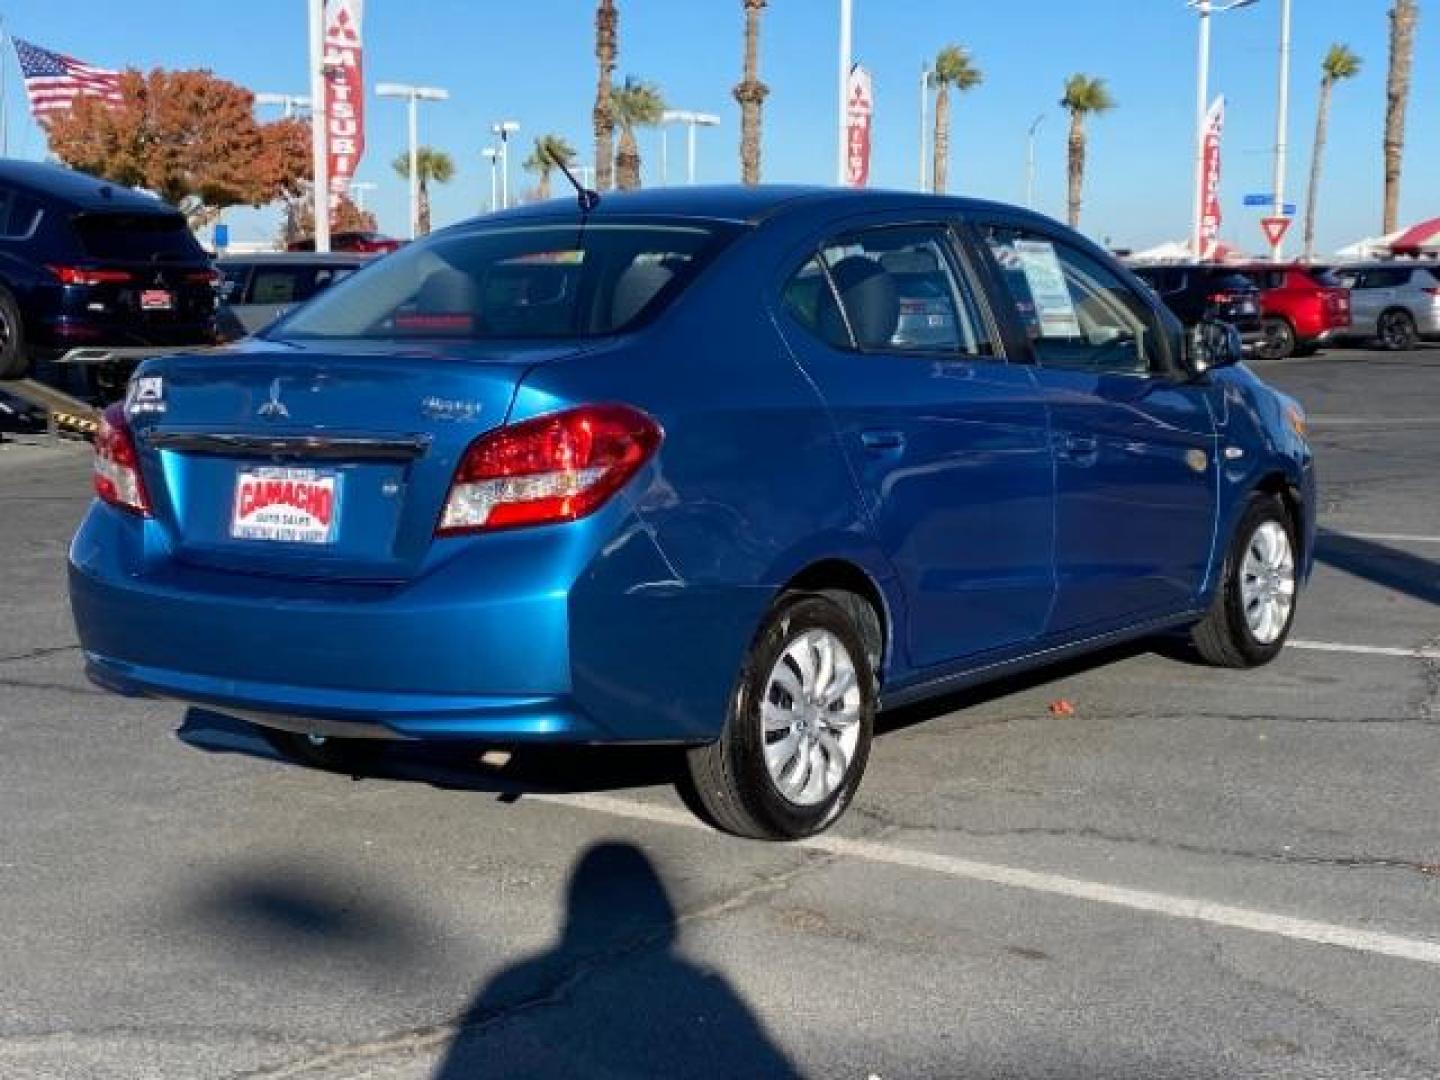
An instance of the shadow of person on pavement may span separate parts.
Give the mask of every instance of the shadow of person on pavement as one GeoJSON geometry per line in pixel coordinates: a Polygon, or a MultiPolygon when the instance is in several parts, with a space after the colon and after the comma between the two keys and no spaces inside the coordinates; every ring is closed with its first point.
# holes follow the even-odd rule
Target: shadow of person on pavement
{"type": "Polygon", "coordinates": [[[677,954],[678,928],[675,909],[650,860],[633,845],[613,842],[595,845],[581,857],[570,877],[564,929],[554,947],[502,971],[478,993],[435,1075],[436,1080],[477,1080],[484,1077],[526,1076],[528,1080],[556,1077],[794,1077],[800,1075],[724,977],[677,954]]]}

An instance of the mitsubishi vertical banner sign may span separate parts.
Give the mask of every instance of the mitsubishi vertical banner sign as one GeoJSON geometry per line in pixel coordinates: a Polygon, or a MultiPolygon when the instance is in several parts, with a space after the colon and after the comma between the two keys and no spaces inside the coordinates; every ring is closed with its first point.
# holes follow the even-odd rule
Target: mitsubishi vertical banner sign
{"type": "Polygon", "coordinates": [[[1224,122],[1225,102],[1222,96],[1217,98],[1208,111],[1204,128],[1202,167],[1201,230],[1200,258],[1207,259],[1212,257],[1218,245],[1222,218],[1219,194],[1221,171],[1221,142],[1224,122]]]}
{"type": "Polygon", "coordinates": [[[347,193],[364,149],[364,97],[362,24],[364,0],[324,0],[324,41],[325,99],[321,118],[325,126],[332,208],[339,196],[347,193]]]}
{"type": "Polygon", "coordinates": [[[850,68],[846,91],[846,159],[845,182],[848,187],[865,188],[869,180],[871,151],[871,128],[873,113],[872,79],[870,73],[857,63],[850,68]]]}

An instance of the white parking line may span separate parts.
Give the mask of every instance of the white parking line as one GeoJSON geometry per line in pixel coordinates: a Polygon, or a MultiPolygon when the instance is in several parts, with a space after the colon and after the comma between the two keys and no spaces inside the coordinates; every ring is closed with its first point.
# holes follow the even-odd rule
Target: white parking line
{"type": "Polygon", "coordinates": [[[1286,648],[1309,651],[1397,657],[1427,660],[1440,660],[1440,648],[1413,648],[1378,646],[1302,640],[1291,640],[1286,644],[1286,648]]]}
{"type": "Polygon", "coordinates": [[[1355,532],[1333,529],[1326,529],[1330,535],[1343,538],[1371,541],[1417,544],[1440,544],[1440,536],[1380,533],[1355,532]]]}
{"type": "MultiPolygon", "coordinates": [[[[823,835],[793,843],[798,848],[1019,889],[1082,900],[1213,925],[1440,966],[1440,941],[1405,937],[1212,902],[1202,899],[1119,887],[1102,883],[944,855],[876,842],[823,835]]],[[[600,794],[532,794],[525,799],[653,823],[703,830],[709,827],[687,812],[600,794]]]]}

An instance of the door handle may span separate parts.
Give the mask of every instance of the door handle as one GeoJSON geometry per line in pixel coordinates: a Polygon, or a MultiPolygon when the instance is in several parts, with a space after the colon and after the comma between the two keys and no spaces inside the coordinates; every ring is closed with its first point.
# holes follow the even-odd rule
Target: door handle
{"type": "Polygon", "coordinates": [[[893,430],[868,430],[862,432],[860,436],[862,446],[868,451],[877,453],[896,452],[903,450],[905,443],[905,437],[901,432],[893,430]]]}

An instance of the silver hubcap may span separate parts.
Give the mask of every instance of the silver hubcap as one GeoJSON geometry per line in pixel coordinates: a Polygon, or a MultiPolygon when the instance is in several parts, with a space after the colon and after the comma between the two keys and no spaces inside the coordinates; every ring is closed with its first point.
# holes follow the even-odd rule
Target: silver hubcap
{"type": "Polygon", "coordinates": [[[836,791],[844,781],[859,740],[862,697],[854,661],[840,639],[828,630],[809,630],[790,643],[777,660],[769,676],[761,708],[765,760],[771,778],[779,792],[793,804],[805,806],[821,803],[836,791]]]}
{"type": "Polygon", "coordinates": [[[1270,645],[1280,638],[1287,627],[1294,602],[1296,588],[1294,559],[1288,535],[1281,525],[1272,520],[1260,525],[1251,536],[1241,567],[1240,591],[1246,620],[1251,633],[1260,645],[1270,645]]]}

